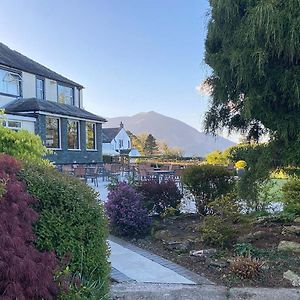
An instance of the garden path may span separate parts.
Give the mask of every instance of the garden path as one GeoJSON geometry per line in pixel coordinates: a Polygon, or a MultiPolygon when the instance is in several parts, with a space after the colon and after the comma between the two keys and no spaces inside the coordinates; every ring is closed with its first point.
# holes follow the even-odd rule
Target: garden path
{"type": "MultiPolygon", "coordinates": [[[[190,271],[180,266],[160,257],[113,236],[110,236],[108,241],[111,249],[110,261],[112,266],[112,278],[118,282],[140,282],[161,283],[194,284],[202,283],[203,284],[213,284],[209,280],[190,271]]],[[[99,200],[106,202],[108,192],[106,187],[108,182],[100,181],[98,187],[96,187],[91,183],[87,183],[99,193],[99,200]]]]}

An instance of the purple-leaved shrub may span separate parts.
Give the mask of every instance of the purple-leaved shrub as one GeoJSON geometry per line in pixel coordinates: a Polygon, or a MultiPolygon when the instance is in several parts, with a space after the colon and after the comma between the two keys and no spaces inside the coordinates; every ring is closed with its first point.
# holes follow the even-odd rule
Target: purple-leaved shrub
{"type": "Polygon", "coordinates": [[[125,236],[140,236],[144,234],[149,230],[150,224],[150,219],[147,213],[147,210],[142,207],[142,200],[140,194],[136,192],[136,190],[125,182],[120,182],[109,192],[108,196],[108,200],[105,204],[105,208],[110,222],[111,230],[118,235],[125,236]]]}
{"type": "Polygon", "coordinates": [[[34,243],[36,238],[32,230],[32,226],[39,216],[30,206],[36,201],[26,190],[25,184],[17,179],[17,172],[19,172],[21,165],[17,160],[8,155],[0,154],[0,182],[2,186],[0,197],[0,299],[44,299],[46,300],[57,299],[58,288],[54,280],[54,276],[58,266],[57,260],[53,252],[41,252],[36,249],[34,243]]]}
{"type": "Polygon", "coordinates": [[[142,196],[142,202],[143,206],[147,209],[150,214],[157,214],[161,216],[169,209],[171,209],[178,213],[179,213],[179,207],[181,200],[183,196],[174,181],[166,181],[158,183],[158,182],[153,180],[151,181],[145,181],[140,184],[137,188],[138,192],[140,192],[142,196]]]}

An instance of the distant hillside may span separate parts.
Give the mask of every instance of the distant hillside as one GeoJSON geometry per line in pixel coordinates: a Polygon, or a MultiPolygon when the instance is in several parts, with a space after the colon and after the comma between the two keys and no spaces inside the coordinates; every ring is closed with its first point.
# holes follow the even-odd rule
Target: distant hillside
{"type": "Polygon", "coordinates": [[[165,141],[169,146],[174,147],[176,146],[182,148],[185,156],[191,156],[195,155],[200,156],[204,156],[208,153],[214,150],[223,150],[235,143],[222,137],[214,137],[199,131],[183,122],[173,118],[168,117],[152,111],[145,113],[140,113],[130,117],[129,116],[110,118],[106,124],[104,124],[104,127],[118,127],[121,121],[122,121],[126,130],[130,130],[133,134],[149,133],[153,134],[153,136],[159,140],[165,141]]]}

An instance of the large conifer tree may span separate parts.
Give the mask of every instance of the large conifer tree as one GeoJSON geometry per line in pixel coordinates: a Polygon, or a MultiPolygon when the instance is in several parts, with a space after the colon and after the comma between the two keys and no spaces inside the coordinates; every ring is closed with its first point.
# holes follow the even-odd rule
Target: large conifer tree
{"type": "Polygon", "coordinates": [[[210,0],[211,8],[211,15],[206,42],[206,52],[205,61],[212,69],[212,74],[206,81],[212,88],[212,98],[210,108],[206,115],[205,124],[207,132],[216,132],[219,128],[226,127],[231,130],[236,129],[247,133],[249,138],[257,139],[262,133],[263,128],[267,129],[276,139],[291,144],[300,142],[300,4],[300,0],[210,0]]]}

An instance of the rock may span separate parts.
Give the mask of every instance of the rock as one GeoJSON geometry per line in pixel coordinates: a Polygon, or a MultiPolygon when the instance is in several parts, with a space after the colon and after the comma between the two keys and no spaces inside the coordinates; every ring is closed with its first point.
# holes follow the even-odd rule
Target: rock
{"type": "Polygon", "coordinates": [[[276,217],[272,216],[265,216],[263,217],[258,217],[255,222],[255,224],[260,224],[260,225],[269,223],[274,222],[276,222],[277,218],[276,220],[276,217]]]}
{"type": "Polygon", "coordinates": [[[193,232],[200,232],[200,230],[202,226],[201,224],[190,224],[186,226],[187,231],[188,230],[191,230],[193,232]]]}
{"type": "Polygon", "coordinates": [[[193,242],[189,240],[186,240],[182,241],[171,241],[165,242],[167,248],[171,250],[178,250],[183,252],[187,252],[191,247],[192,243],[193,242]]]}
{"type": "Polygon", "coordinates": [[[229,265],[228,261],[224,260],[220,260],[222,259],[218,260],[211,260],[209,263],[210,266],[220,268],[225,268],[229,265]]]}
{"type": "Polygon", "coordinates": [[[167,240],[171,238],[172,237],[169,231],[167,230],[159,230],[155,232],[153,236],[154,236],[155,239],[160,240],[167,240]]]}
{"type": "Polygon", "coordinates": [[[283,235],[291,234],[294,235],[300,235],[300,226],[284,226],[282,232],[283,235]]]}
{"type": "Polygon", "coordinates": [[[248,235],[243,236],[239,238],[238,239],[239,242],[249,242],[261,239],[267,235],[268,233],[264,231],[255,231],[257,232],[246,234],[248,235]]]}
{"type": "Polygon", "coordinates": [[[197,250],[194,250],[190,251],[190,256],[194,256],[203,258],[205,259],[212,256],[213,255],[217,252],[217,250],[213,248],[209,249],[197,250]]]}
{"type": "Polygon", "coordinates": [[[298,217],[293,221],[296,223],[300,223],[300,216],[298,217]]]}
{"type": "Polygon", "coordinates": [[[283,278],[289,280],[293,286],[298,287],[300,286],[300,276],[293,272],[294,271],[289,270],[287,271],[283,274],[283,278]]]}
{"type": "Polygon", "coordinates": [[[300,253],[300,243],[289,241],[280,241],[279,245],[278,246],[278,250],[281,251],[286,251],[300,253]]]}

